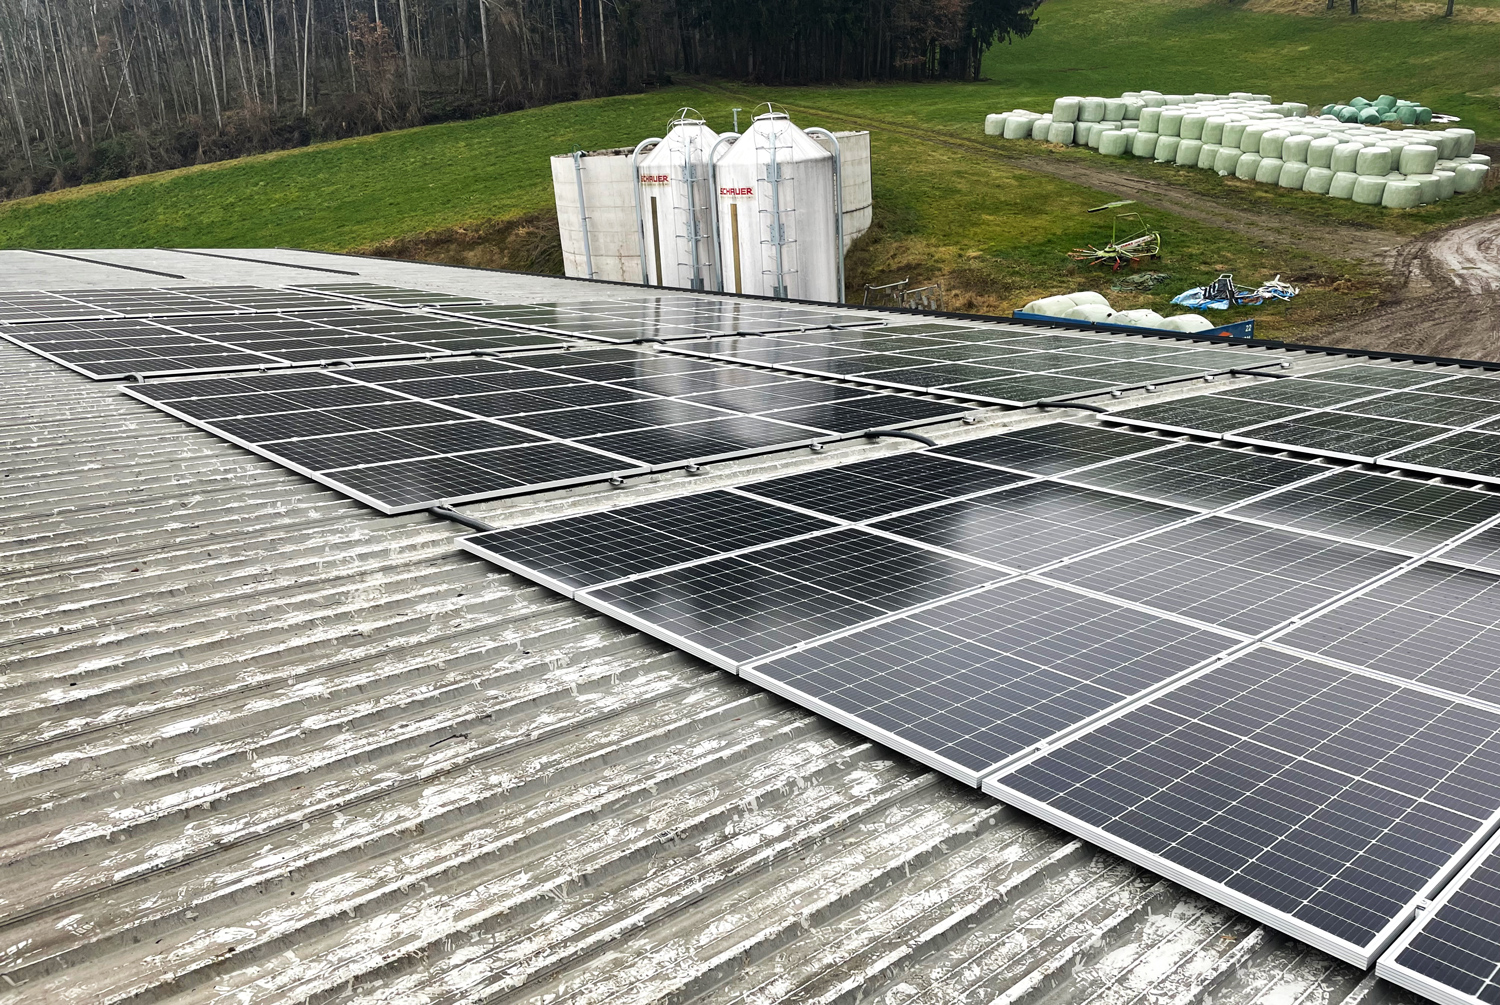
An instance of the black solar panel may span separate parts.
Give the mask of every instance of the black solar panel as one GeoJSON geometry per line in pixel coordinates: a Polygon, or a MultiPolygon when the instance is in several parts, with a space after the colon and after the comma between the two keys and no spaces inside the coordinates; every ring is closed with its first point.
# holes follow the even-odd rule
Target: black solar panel
{"type": "Polygon", "coordinates": [[[461,295],[438,293],[402,287],[393,287],[375,283],[349,282],[350,283],[303,284],[300,288],[317,293],[394,306],[419,307],[430,306],[479,304],[484,302],[482,298],[461,295]]]}
{"type": "Polygon", "coordinates": [[[1292,377],[1232,386],[1218,393],[1226,397],[1293,406],[1308,409],[1337,406],[1382,393],[1381,389],[1353,384],[1320,381],[1314,376],[1307,378],[1292,377]]]}
{"type": "Polygon", "coordinates": [[[925,610],[853,632],[742,670],[746,678],[832,714],[835,718],[972,784],[988,768],[1200,663],[1234,644],[1230,637],[1031,580],[1017,579],[925,610]]]}
{"type": "Polygon", "coordinates": [[[1444,434],[1450,430],[1439,426],[1334,412],[1315,412],[1304,416],[1250,428],[1226,435],[1227,440],[1277,447],[1369,463],[1383,455],[1444,434]]]}
{"type": "Polygon", "coordinates": [[[733,556],[580,592],[579,599],[727,668],[902,609],[956,594],[1003,578],[1005,574],[853,528],[733,556]]]}
{"type": "Polygon", "coordinates": [[[1216,509],[1324,473],[1328,469],[1316,464],[1207,445],[1183,443],[1150,454],[1117,460],[1062,477],[1066,480],[1154,500],[1206,510],[1216,509]]]}
{"type": "Polygon", "coordinates": [[[1082,467],[1167,446],[1171,441],[1098,427],[1059,422],[938,447],[935,453],[1037,475],[1056,475],[1082,467]]]}
{"type": "Polygon", "coordinates": [[[1310,653],[1368,668],[1450,692],[1500,705],[1500,576],[1471,569],[1460,569],[1429,561],[1371,589],[1315,617],[1280,638],[1283,643],[1310,653]]]}
{"type": "Polygon", "coordinates": [[[1377,968],[1379,976],[1446,1005],[1492,1005],[1500,1000],[1500,835],[1495,837],[1473,858],[1429,909],[1424,912],[1381,959],[1377,968]]]}
{"type": "Polygon", "coordinates": [[[1457,428],[1484,421],[1500,415],[1500,402],[1413,391],[1395,391],[1382,396],[1342,406],[1338,411],[1447,426],[1457,428]]]}
{"type": "Polygon", "coordinates": [[[0,293],[0,324],[21,324],[54,320],[79,320],[111,318],[184,316],[241,312],[276,311],[336,308],[349,305],[337,299],[297,290],[284,290],[247,286],[182,286],[184,287],[12,292],[0,293]]]}
{"type": "Polygon", "coordinates": [[[1169,525],[1192,515],[1191,511],[1079,487],[1048,482],[1034,482],[874,522],[874,528],[983,561],[994,562],[1015,570],[1028,570],[1169,525]]]}
{"type": "Polygon", "coordinates": [[[1102,422],[1185,433],[1220,435],[1228,432],[1308,413],[1307,409],[1301,407],[1215,395],[1204,395],[1122,409],[1101,417],[1102,422]]]}
{"type": "Polygon", "coordinates": [[[95,379],[117,379],[133,373],[168,374],[324,364],[341,360],[422,356],[483,350],[493,352],[561,346],[556,336],[534,334],[393,309],[366,309],[350,303],[346,309],[269,314],[248,313],[153,320],[121,319],[0,326],[0,336],[95,379]]]}
{"type": "Polygon", "coordinates": [[[1111,720],[986,783],[986,789],[1069,829],[1084,832],[1132,859],[1358,965],[1367,966],[1464,848],[1480,834],[1500,804],[1500,778],[1492,768],[1500,754],[1500,715],[1311,660],[1257,648],[1111,720]]]}
{"type": "Polygon", "coordinates": [[[466,537],[461,543],[463,548],[570,595],[574,590],[830,528],[834,523],[731,492],[717,491],[466,537]]]}
{"type": "Polygon", "coordinates": [[[741,487],[743,491],[844,521],[862,521],[982,492],[1021,481],[1023,476],[941,457],[924,451],[912,451],[831,468],[823,468],[741,487]]]}
{"type": "Polygon", "coordinates": [[[1235,508],[1229,514],[1279,526],[1417,554],[1425,553],[1500,513],[1500,496],[1485,492],[1420,482],[1405,478],[1342,469],[1304,485],[1295,486],[1235,508]]]}
{"type": "Polygon", "coordinates": [[[1374,388],[1401,389],[1416,387],[1446,378],[1447,374],[1442,371],[1404,366],[1388,366],[1365,364],[1356,364],[1317,372],[1311,376],[1316,380],[1355,384],[1374,388]]]}
{"type": "Polygon", "coordinates": [[[1392,454],[1382,461],[1394,467],[1439,474],[1450,473],[1484,482],[1500,483],[1500,434],[1478,430],[1457,432],[1392,454]]]}
{"type": "Polygon", "coordinates": [[[1048,577],[1211,625],[1255,635],[1277,627],[1350,590],[1355,589],[1400,564],[1402,556],[1210,516],[1049,570],[1048,577]]]}
{"type": "MultiPolygon", "coordinates": [[[[576,352],[522,354],[502,360],[456,359],[339,370],[319,375],[273,374],[143,385],[129,392],[391,513],[448,502],[523,492],[659,467],[671,467],[852,435],[873,427],[898,426],[958,416],[964,407],[866,390],[843,418],[866,417],[865,425],[816,427],[797,423],[807,408],[786,409],[787,402],[819,398],[825,386],[804,378],[779,380],[779,393],[761,396],[761,415],[631,390],[643,378],[660,378],[659,370],[688,370],[666,376],[701,378],[700,388],[741,371],[710,360],[663,359],[633,350],[603,348],[576,352]]],[[[755,405],[742,397],[740,409],[755,405]]]]}

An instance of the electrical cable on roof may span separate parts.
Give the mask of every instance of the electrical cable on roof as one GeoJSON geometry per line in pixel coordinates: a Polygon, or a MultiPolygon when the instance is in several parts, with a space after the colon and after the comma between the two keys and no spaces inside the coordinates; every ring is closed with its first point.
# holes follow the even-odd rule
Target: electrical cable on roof
{"type": "Polygon", "coordinates": [[[865,438],[876,439],[883,437],[896,437],[909,439],[934,448],[939,445],[936,441],[917,433],[903,430],[877,430],[873,429],[864,431],[865,438]]]}

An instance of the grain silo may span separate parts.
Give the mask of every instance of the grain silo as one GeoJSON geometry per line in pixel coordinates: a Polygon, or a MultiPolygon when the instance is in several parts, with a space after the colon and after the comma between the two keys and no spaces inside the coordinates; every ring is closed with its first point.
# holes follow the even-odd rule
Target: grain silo
{"type": "Polygon", "coordinates": [[[709,167],[709,155],[719,137],[702,119],[688,116],[692,109],[682,109],[666,136],[647,150],[637,147],[636,176],[638,183],[639,241],[644,259],[644,281],[650,285],[713,290],[717,283],[712,231],[712,192],[709,167]]]}
{"type": "Polygon", "coordinates": [[[642,281],[639,228],[635,208],[635,188],[631,147],[552,156],[551,165],[565,276],[629,282],[642,281]]]}
{"type": "MultiPolygon", "coordinates": [[[[873,217],[870,135],[868,131],[839,131],[832,134],[838,145],[843,227],[843,250],[847,253],[853,242],[870,228],[873,217]]],[[[833,146],[818,132],[809,131],[815,140],[832,153],[833,146]]]]}
{"type": "Polygon", "coordinates": [[[803,300],[843,301],[840,194],[836,156],[792,122],[785,113],[772,111],[756,116],[745,134],[728,146],[714,164],[717,195],[717,229],[724,291],[803,300]]]}

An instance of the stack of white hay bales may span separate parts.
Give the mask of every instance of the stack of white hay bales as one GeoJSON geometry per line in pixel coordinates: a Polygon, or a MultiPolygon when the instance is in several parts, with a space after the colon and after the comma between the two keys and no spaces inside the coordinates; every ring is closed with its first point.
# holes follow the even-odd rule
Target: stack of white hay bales
{"type": "Polygon", "coordinates": [[[1116,312],[1101,294],[1089,290],[1077,293],[1047,297],[1027,303],[1021,312],[1097,324],[1114,324],[1190,333],[1201,331],[1214,327],[1213,323],[1201,315],[1188,313],[1167,317],[1148,309],[1129,310],[1116,312]]]}
{"type": "Polygon", "coordinates": [[[986,116],[985,132],[1009,139],[1030,138],[1059,144],[1087,146],[1107,156],[1133,156],[1209,170],[1243,179],[1394,208],[1408,208],[1480,189],[1490,169],[1490,157],[1474,153],[1475,133],[1467,128],[1397,130],[1340,121],[1335,115],[1308,116],[1308,105],[1295,102],[1272,103],[1269,95],[1247,93],[1175,95],[1129,91],[1119,98],[1065,97],[1057,99],[1051,113],[1041,114],[1022,109],[986,116]]]}

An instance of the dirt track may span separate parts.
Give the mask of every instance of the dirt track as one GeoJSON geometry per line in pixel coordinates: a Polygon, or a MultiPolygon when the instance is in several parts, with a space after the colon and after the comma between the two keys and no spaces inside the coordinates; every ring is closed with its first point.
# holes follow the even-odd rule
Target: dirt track
{"type": "Polygon", "coordinates": [[[1393,250],[1389,260],[1392,286],[1377,306],[1328,331],[1320,341],[1332,345],[1379,348],[1390,351],[1500,361],[1500,214],[1423,235],[1393,250]]]}

